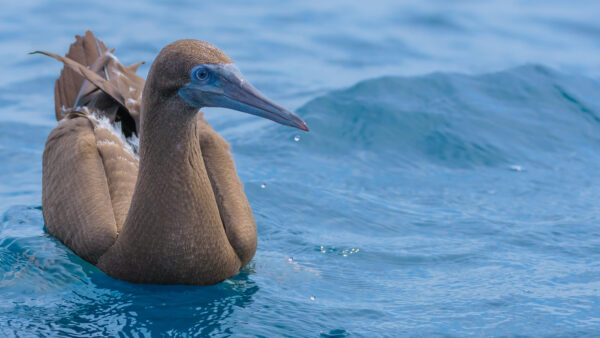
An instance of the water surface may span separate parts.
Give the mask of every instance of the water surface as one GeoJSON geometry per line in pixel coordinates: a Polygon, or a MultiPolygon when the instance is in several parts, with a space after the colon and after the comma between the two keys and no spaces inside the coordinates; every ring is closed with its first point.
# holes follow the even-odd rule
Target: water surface
{"type": "Polygon", "coordinates": [[[257,2],[200,3],[184,1],[116,4],[63,1],[44,5],[22,0],[0,10],[0,215],[0,331],[1,335],[131,336],[230,335],[294,336],[451,335],[594,335],[600,328],[600,217],[598,179],[600,171],[600,43],[599,5],[593,1],[547,2],[509,1],[460,1],[354,2],[257,2]],[[255,86],[283,105],[293,108],[312,128],[308,134],[229,110],[207,110],[207,119],[229,142],[257,222],[259,243],[255,258],[238,276],[211,287],[137,285],[114,280],[82,260],[45,232],[41,209],[41,156],[46,136],[53,127],[53,82],[61,68],[54,60],[25,54],[37,48],[63,53],[75,35],[92,28],[124,62],[151,61],[163,45],[178,38],[191,37],[208,40],[225,49],[255,86]]]}

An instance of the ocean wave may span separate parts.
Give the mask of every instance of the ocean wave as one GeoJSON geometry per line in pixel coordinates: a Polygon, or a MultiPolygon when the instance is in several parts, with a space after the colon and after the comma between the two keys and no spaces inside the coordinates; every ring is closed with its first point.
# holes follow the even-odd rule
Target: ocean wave
{"type": "Polygon", "coordinates": [[[305,151],[333,156],[369,157],[394,162],[430,163],[452,167],[492,166],[525,161],[539,161],[539,153],[548,154],[581,151],[600,144],[598,129],[600,106],[591,99],[600,92],[600,82],[579,76],[568,76],[540,65],[528,65],[500,72],[474,76],[459,74],[437,73],[416,77],[383,77],[361,82],[347,89],[336,91],[314,99],[297,110],[307,122],[312,132],[302,136],[305,151]]]}

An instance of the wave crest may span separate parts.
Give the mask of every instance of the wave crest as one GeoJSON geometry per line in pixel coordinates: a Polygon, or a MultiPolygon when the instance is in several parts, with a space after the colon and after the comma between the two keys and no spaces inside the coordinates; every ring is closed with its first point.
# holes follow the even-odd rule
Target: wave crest
{"type": "Polygon", "coordinates": [[[304,117],[311,129],[310,133],[303,137],[307,151],[339,155],[370,156],[374,159],[383,155],[387,161],[401,160],[397,164],[428,162],[451,167],[492,166],[517,161],[535,160],[538,152],[549,153],[573,151],[583,143],[598,142],[599,103],[590,100],[600,92],[600,82],[582,77],[568,76],[538,65],[528,65],[496,73],[476,76],[439,73],[418,77],[385,77],[364,81],[348,89],[335,91],[311,101],[299,109],[299,114],[304,117]]]}

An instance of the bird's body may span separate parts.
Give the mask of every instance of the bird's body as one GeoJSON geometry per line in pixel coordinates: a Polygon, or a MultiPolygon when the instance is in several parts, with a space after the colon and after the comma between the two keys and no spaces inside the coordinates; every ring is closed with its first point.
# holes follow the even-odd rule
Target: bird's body
{"type": "Polygon", "coordinates": [[[55,87],[56,111],[59,124],[49,135],[43,156],[43,213],[48,231],[76,253],[113,277],[133,282],[167,284],[214,284],[234,275],[251,260],[256,250],[256,226],[226,141],[213,130],[198,111],[201,106],[224,106],[247,112],[306,129],[300,119],[267,100],[246,83],[238,72],[229,69],[231,60],[213,45],[194,40],[180,40],[164,48],[154,62],[146,82],[135,74],[136,65],[123,67],[90,31],[74,43],[66,57],[45,53],[60,60],[66,65],[55,87]]]}

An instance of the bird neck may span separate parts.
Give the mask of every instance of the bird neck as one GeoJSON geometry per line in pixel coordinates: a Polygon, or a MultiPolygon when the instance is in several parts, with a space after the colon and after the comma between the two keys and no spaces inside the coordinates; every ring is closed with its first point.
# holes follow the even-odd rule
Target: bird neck
{"type": "Polygon", "coordinates": [[[172,102],[167,100],[142,111],[141,122],[140,149],[139,147],[140,160],[139,173],[130,211],[132,217],[128,217],[125,226],[142,227],[144,231],[177,231],[192,236],[210,226],[222,227],[218,209],[206,170],[199,141],[199,131],[197,125],[197,109],[178,101],[172,102]],[[145,219],[149,212],[153,215],[152,219],[145,219]],[[145,218],[142,222],[139,217],[145,218]]]}
{"type": "Polygon", "coordinates": [[[214,271],[226,271],[231,276],[240,266],[239,260],[227,239],[215,197],[203,158],[199,140],[198,115],[196,110],[183,102],[166,100],[142,109],[139,152],[140,156],[139,172],[129,212],[120,234],[101,262],[101,267],[122,279],[166,283],[215,283],[226,277],[217,275],[214,271]]]}
{"type": "Polygon", "coordinates": [[[163,165],[176,170],[183,162],[191,160],[198,161],[202,160],[199,146],[196,123],[197,121],[197,109],[178,101],[173,102],[168,101],[155,104],[148,109],[142,109],[140,125],[140,146],[139,150],[140,160],[140,168],[145,167],[152,169],[158,165],[163,165]],[[189,156],[194,157],[189,160],[189,156]]]}

